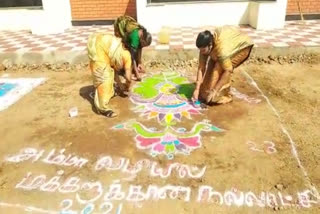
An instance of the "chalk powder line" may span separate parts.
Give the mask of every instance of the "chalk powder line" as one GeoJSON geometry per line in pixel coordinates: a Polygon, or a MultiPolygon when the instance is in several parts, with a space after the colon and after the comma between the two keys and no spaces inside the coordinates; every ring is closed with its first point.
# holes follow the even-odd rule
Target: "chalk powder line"
{"type": "Polygon", "coordinates": [[[306,182],[309,187],[313,192],[313,195],[317,198],[318,202],[320,200],[320,196],[318,191],[317,189],[312,183],[305,168],[302,164],[297,151],[295,142],[293,140],[289,133],[283,124],[282,119],[279,113],[273,105],[270,100],[260,88],[253,78],[245,71],[242,72],[249,82],[249,84],[250,84],[256,88],[264,99],[265,99],[269,106],[277,117],[279,121],[282,132],[286,135],[289,140],[291,147],[291,149],[292,153],[298,164],[300,169],[301,169],[304,176],[306,180],[306,182]]]}

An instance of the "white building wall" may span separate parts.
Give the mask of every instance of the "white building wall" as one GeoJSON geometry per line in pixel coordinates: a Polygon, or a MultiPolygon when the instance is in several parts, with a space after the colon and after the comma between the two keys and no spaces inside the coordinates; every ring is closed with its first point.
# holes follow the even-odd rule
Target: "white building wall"
{"type": "MultiPolygon", "coordinates": [[[[193,27],[198,26],[212,26],[231,25],[248,24],[257,29],[264,29],[283,28],[285,21],[287,0],[278,0],[274,2],[256,2],[252,1],[242,2],[234,2],[230,1],[226,2],[180,3],[152,4],[148,5],[146,0],[136,0],[137,8],[137,15],[138,21],[146,27],[152,32],[158,32],[162,26],[174,27],[189,26],[193,27]]],[[[15,9],[0,9],[0,30],[18,30],[23,29],[30,30],[35,34],[47,34],[60,33],[71,26],[71,8],[69,0],[43,0],[43,10],[15,9]]]]}
{"type": "Polygon", "coordinates": [[[286,8],[287,0],[278,0],[275,2],[255,2],[251,1],[235,2],[231,1],[225,2],[217,2],[179,3],[147,4],[147,0],[137,0],[137,18],[139,22],[152,32],[158,32],[163,25],[167,27],[196,26],[213,26],[230,25],[249,24],[255,28],[264,29],[279,28],[283,27],[286,13],[286,8]]]}
{"type": "Polygon", "coordinates": [[[8,9],[4,8],[0,10],[0,20],[4,20],[0,24],[0,30],[29,30],[36,34],[47,34],[60,33],[71,26],[71,9],[69,0],[42,0],[43,4],[43,9],[8,9]]]}
{"type": "Polygon", "coordinates": [[[278,0],[275,2],[252,2],[250,3],[249,24],[253,27],[257,29],[268,29],[283,28],[285,24],[286,9],[287,5],[287,0],[278,0]]]}
{"type": "Polygon", "coordinates": [[[9,10],[5,9],[1,9],[0,12],[0,20],[2,20],[0,23],[0,30],[23,30],[30,29],[31,19],[32,17],[37,16],[39,15],[41,11],[39,10],[16,9],[11,9],[9,10]]]}

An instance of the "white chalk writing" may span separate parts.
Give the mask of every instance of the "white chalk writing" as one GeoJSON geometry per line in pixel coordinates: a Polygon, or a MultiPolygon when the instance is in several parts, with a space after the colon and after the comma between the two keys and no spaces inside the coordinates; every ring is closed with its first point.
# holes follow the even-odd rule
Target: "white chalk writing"
{"type": "MultiPolygon", "coordinates": [[[[100,171],[104,170],[109,171],[120,171],[125,174],[131,174],[133,179],[138,173],[144,170],[148,170],[151,177],[159,177],[164,179],[172,176],[172,173],[176,173],[180,178],[190,178],[197,179],[203,177],[206,171],[206,166],[202,167],[195,166],[191,166],[184,164],[176,163],[172,163],[168,165],[163,168],[156,162],[148,159],[144,159],[140,160],[135,163],[131,163],[128,158],[120,157],[103,156],[97,160],[94,166],[94,171],[100,171]]],[[[41,161],[46,164],[59,165],[57,166],[76,167],[81,168],[88,163],[88,160],[84,158],[69,154],[65,154],[65,148],[58,151],[52,149],[41,161]]],[[[26,148],[21,150],[18,154],[5,157],[5,161],[10,162],[18,163],[26,161],[31,161],[32,163],[40,160],[41,157],[44,156],[45,152],[44,150],[39,151],[34,148],[26,148]]],[[[76,188],[73,183],[76,183],[76,179],[72,178],[70,182],[63,188],[76,188]]],[[[54,183],[58,178],[53,178],[52,182],[54,183]]],[[[125,179],[130,180],[130,177],[125,179]]]]}
{"type": "MultiPolygon", "coordinates": [[[[100,181],[92,182],[81,182],[79,178],[73,176],[72,180],[68,179],[64,181],[60,178],[64,171],[59,171],[55,177],[48,178],[44,175],[33,176],[30,172],[16,186],[17,189],[22,189],[30,191],[35,190],[47,192],[75,193],[77,202],[81,204],[87,204],[94,203],[101,199],[105,202],[120,201],[126,201],[135,203],[150,200],[156,201],[166,199],[176,200],[179,199],[187,202],[191,201],[192,195],[191,187],[168,184],[164,186],[150,185],[146,187],[132,184],[127,187],[129,188],[123,188],[119,180],[114,180],[112,184],[105,186],[100,181]],[[71,187],[69,189],[65,187],[71,187]]],[[[220,205],[233,206],[246,206],[250,207],[254,206],[263,207],[274,207],[279,205],[284,207],[293,206],[298,206],[308,208],[319,202],[312,199],[313,193],[309,190],[305,190],[302,192],[298,192],[296,196],[290,195],[284,195],[280,192],[274,193],[262,192],[258,195],[252,192],[245,192],[239,191],[234,188],[224,192],[220,192],[213,189],[213,187],[204,185],[198,188],[197,202],[216,203],[220,205]]]]}
{"type": "Polygon", "coordinates": [[[302,192],[298,192],[297,195],[296,200],[294,200],[294,196],[290,195],[283,196],[281,192],[275,194],[267,192],[262,192],[258,195],[252,192],[243,192],[233,189],[229,191],[222,192],[216,191],[210,186],[200,186],[198,191],[197,202],[201,202],[214,203],[222,205],[233,206],[246,206],[250,207],[254,206],[263,207],[271,207],[271,208],[279,206],[286,207],[293,207],[293,206],[297,207],[310,208],[314,204],[318,204],[318,201],[310,199],[314,195],[311,190],[306,190],[302,192]]]}
{"type": "Polygon", "coordinates": [[[130,161],[125,158],[120,158],[116,160],[109,156],[104,156],[97,161],[95,167],[95,171],[106,170],[111,171],[116,170],[120,170],[124,173],[132,174],[136,174],[144,169],[148,170],[151,176],[154,177],[168,178],[174,170],[180,178],[194,178],[192,179],[201,178],[205,173],[207,167],[200,168],[200,169],[196,166],[191,166],[183,164],[177,163],[173,163],[169,164],[166,168],[162,168],[157,165],[160,165],[156,162],[145,159],[139,161],[133,165],[130,165],[130,161]]]}
{"type": "MultiPolygon", "coordinates": [[[[79,156],[71,155],[72,154],[66,155],[64,154],[65,150],[66,149],[62,149],[56,154],[56,149],[52,149],[46,157],[42,159],[42,162],[49,164],[51,164],[61,166],[67,166],[78,167],[80,168],[84,166],[88,161],[87,159],[78,157],[79,156]]],[[[34,162],[38,161],[43,155],[45,151],[44,150],[38,151],[37,149],[33,148],[25,148],[20,151],[19,154],[8,156],[4,159],[6,160],[4,161],[17,163],[30,160],[34,162]]]]}
{"type": "MultiPolygon", "coordinates": [[[[79,214],[87,214],[94,213],[95,210],[100,210],[102,214],[110,214],[113,209],[115,208],[113,204],[110,202],[104,202],[100,204],[99,209],[98,209],[96,205],[92,203],[86,204],[79,214]]],[[[60,204],[61,209],[60,214],[78,214],[78,212],[73,210],[72,211],[73,200],[69,199],[64,199],[60,204]]],[[[117,208],[116,213],[116,214],[120,214],[122,210],[123,205],[121,202],[117,208]]]]}
{"type": "MultiPolygon", "coordinates": [[[[75,194],[75,201],[85,206],[80,213],[91,214],[96,208],[105,213],[111,213],[114,207],[112,201],[125,201],[134,203],[138,206],[143,202],[149,200],[157,201],[166,199],[175,200],[179,199],[188,202],[195,198],[200,203],[214,203],[227,206],[242,206],[275,207],[279,206],[286,207],[294,206],[298,207],[309,208],[313,205],[319,203],[319,200],[314,200],[316,194],[310,190],[305,190],[296,194],[290,195],[279,192],[262,192],[258,194],[251,192],[243,192],[233,188],[224,192],[219,192],[212,187],[204,185],[200,186],[197,193],[193,193],[191,187],[168,184],[162,186],[151,184],[147,186],[137,185],[131,183],[123,187],[120,179],[114,180],[109,184],[105,184],[99,181],[88,181],[76,176],[64,176],[64,170],[60,170],[53,176],[48,176],[44,174],[35,174],[29,172],[16,184],[15,188],[27,191],[38,191],[52,193],[70,194],[71,193],[75,194]],[[103,201],[99,206],[94,204],[103,201]]],[[[171,176],[175,176],[181,178],[187,178],[198,179],[203,177],[206,171],[206,166],[202,167],[192,166],[175,162],[162,166],[157,162],[146,159],[140,160],[132,164],[128,158],[120,157],[116,158],[109,156],[102,156],[97,160],[93,166],[93,171],[118,171],[131,176],[128,180],[132,180],[137,174],[143,171],[147,171],[151,178],[157,178],[166,179],[171,176]]],[[[39,161],[46,164],[80,168],[87,164],[88,160],[74,155],[65,154],[65,149],[57,150],[53,149],[44,156],[45,151],[32,148],[22,149],[19,154],[8,156],[4,160],[8,162],[19,163],[25,161],[31,161],[32,163],[39,161]]],[[[263,150],[258,147],[254,141],[248,141],[251,150],[258,152],[263,152],[270,154],[277,152],[274,143],[270,141],[263,141],[263,150]]],[[[75,212],[71,210],[73,200],[66,199],[61,205],[63,214],[72,214],[75,212]]],[[[117,210],[121,212],[122,204],[117,210]]]]}
{"type": "MultiPolygon", "coordinates": [[[[256,152],[264,152],[268,154],[272,154],[277,152],[277,150],[274,143],[270,141],[265,141],[263,142],[263,149],[256,148],[258,147],[255,142],[251,141],[247,141],[247,144],[250,146],[249,149],[256,152]]],[[[261,148],[262,146],[258,146],[261,148]]]]}

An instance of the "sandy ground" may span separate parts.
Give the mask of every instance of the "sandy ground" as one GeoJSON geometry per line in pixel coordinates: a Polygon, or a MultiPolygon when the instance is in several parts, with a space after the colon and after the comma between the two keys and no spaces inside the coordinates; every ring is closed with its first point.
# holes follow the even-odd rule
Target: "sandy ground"
{"type": "MultiPolygon", "coordinates": [[[[195,213],[274,213],[320,213],[319,201],[308,208],[298,203],[298,194],[320,186],[320,166],[319,123],[320,64],[290,64],[282,65],[272,64],[247,64],[234,74],[233,85],[238,91],[254,99],[261,99],[261,103],[250,103],[235,96],[233,102],[227,105],[211,107],[190,119],[184,119],[175,126],[191,129],[197,122],[207,119],[211,124],[223,129],[223,132],[201,132],[202,147],[192,151],[190,155],[176,155],[172,161],[163,156],[152,157],[145,151],[137,148],[134,139],[136,134],[131,130],[112,130],[113,126],[135,119],[148,127],[162,128],[156,120],[140,116],[131,109],[136,106],[127,98],[118,97],[112,98],[111,105],[120,112],[119,118],[111,119],[95,114],[92,108],[92,101],[89,95],[92,90],[90,72],[85,70],[78,71],[44,72],[35,69],[31,72],[21,69],[10,74],[10,77],[48,77],[44,84],[36,88],[8,109],[0,113],[1,130],[0,157],[1,162],[0,175],[0,213],[58,213],[68,207],[67,199],[72,200],[71,210],[83,213],[128,213],[132,214],[167,213],[195,213]],[[95,170],[95,163],[103,156],[111,156],[116,162],[121,156],[133,164],[143,159],[147,159],[165,168],[169,163],[178,163],[201,168],[206,167],[205,173],[200,178],[180,177],[175,170],[166,178],[151,176],[149,169],[145,168],[135,176],[116,170],[95,170]],[[145,200],[134,203],[128,195],[130,185],[140,185],[144,193],[150,184],[162,187],[167,185],[182,186],[191,190],[190,201],[184,195],[180,195],[175,199],[145,200]],[[60,186],[69,178],[76,176],[82,180],[77,184],[83,187],[75,192],[64,193],[58,190],[46,191],[45,188],[23,189],[16,186],[28,173],[32,173],[31,178],[40,175],[46,176],[46,182],[56,175],[60,186]],[[95,198],[99,194],[99,190],[94,191],[93,186],[82,186],[87,182],[101,182],[104,196],[110,185],[118,180],[127,196],[127,200],[113,201],[113,209],[108,212],[108,203],[104,203],[103,196],[91,203],[96,207],[90,212],[90,207],[80,203],[79,196],[83,201],[95,198]],[[87,159],[88,163],[81,168],[77,167],[48,164],[43,161],[54,148],[56,157],[60,149],[65,149],[65,155],[70,154],[87,159]],[[24,148],[33,148],[39,151],[44,150],[43,155],[37,159],[23,161],[16,163],[6,161],[7,157],[17,154],[24,148]],[[257,205],[258,200],[251,199],[249,191],[258,196],[265,194],[276,194],[278,204],[262,207],[257,205]],[[204,202],[197,202],[199,188],[206,185],[212,187],[216,194],[209,203],[203,195],[204,202]],[[274,107],[280,118],[278,118],[268,102],[256,88],[251,85],[245,72],[251,76],[274,107]],[[247,199],[239,200],[238,205],[227,205],[231,200],[228,196],[228,190],[240,197],[243,193],[247,199]],[[68,110],[73,107],[78,107],[79,115],[73,118],[68,118],[68,110]],[[279,195],[288,196],[286,202],[282,202],[279,195]],[[223,200],[218,200],[218,192],[225,196],[223,200]],[[252,200],[255,206],[248,206],[252,200]],[[117,208],[122,205],[122,212],[117,208]],[[298,155],[293,151],[296,147],[298,155]]],[[[180,71],[192,80],[195,73],[195,68],[180,71]]],[[[316,201],[315,196],[309,195],[311,200],[316,201]]],[[[156,69],[149,68],[148,73],[156,69]]]]}

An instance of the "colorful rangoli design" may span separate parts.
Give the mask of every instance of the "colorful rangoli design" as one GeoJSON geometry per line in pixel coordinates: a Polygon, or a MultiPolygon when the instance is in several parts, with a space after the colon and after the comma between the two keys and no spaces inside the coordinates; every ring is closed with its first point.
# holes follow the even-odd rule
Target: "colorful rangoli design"
{"type": "Polygon", "coordinates": [[[195,105],[190,100],[195,86],[189,82],[187,78],[183,77],[178,72],[162,72],[146,78],[135,86],[130,97],[131,101],[137,106],[132,110],[149,119],[156,118],[162,127],[160,132],[152,128],[148,128],[139,122],[135,121],[131,121],[114,126],[113,129],[125,129],[135,131],[136,135],[135,139],[137,148],[149,151],[150,155],[155,156],[162,154],[167,156],[171,160],[175,154],[190,154],[192,150],[201,147],[201,137],[200,133],[204,131],[207,132],[212,131],[221,133],[222,129],[212,125],[207,121],[197,122],[189,132],[184,128],[175,128],[174,126],[184,118],[191,119],[191,115],[201,115],[201,109],[199,105],[195,105]]]}
{"type": "Polygon", "coordinates": [[[16,87],[16,84],[6,83],[1,83],[0,81],[0,97],[5,95],[11,90],[16,87]]]}
{"type": "Polygon", "coordinates": [[[153,129],[147,128],[139,122],[133,121],[124,124],[120,124],[112,128],[115,129],[123,129],[134,130],[136,134],[135,141],[136,139],[136,144],[139,149],[146,150],[150,151],[151,156],[156,156],[161,154],[166,155],[169,159],[173,159],[174,155],[179,153],[182,154],[189,155],[191,151],[197,148],[201,147],[201,137],[200,133],[203,131],[207,132],[212,131],[220,132],[222,130],[210,124],[206,121],[200,122],[195,124],[193,128],[189,131],[183,128],[176,129],[171,126],[167,126],[161,131],[157,131],[153,129]]]}
{"type": "Polygon", "coordinates": [[[7,109],[7,108],[15,103],[22,97],[31,91],[36,87],[45,81],[45,78],[0,78],[0,111],[7,109]]]}

